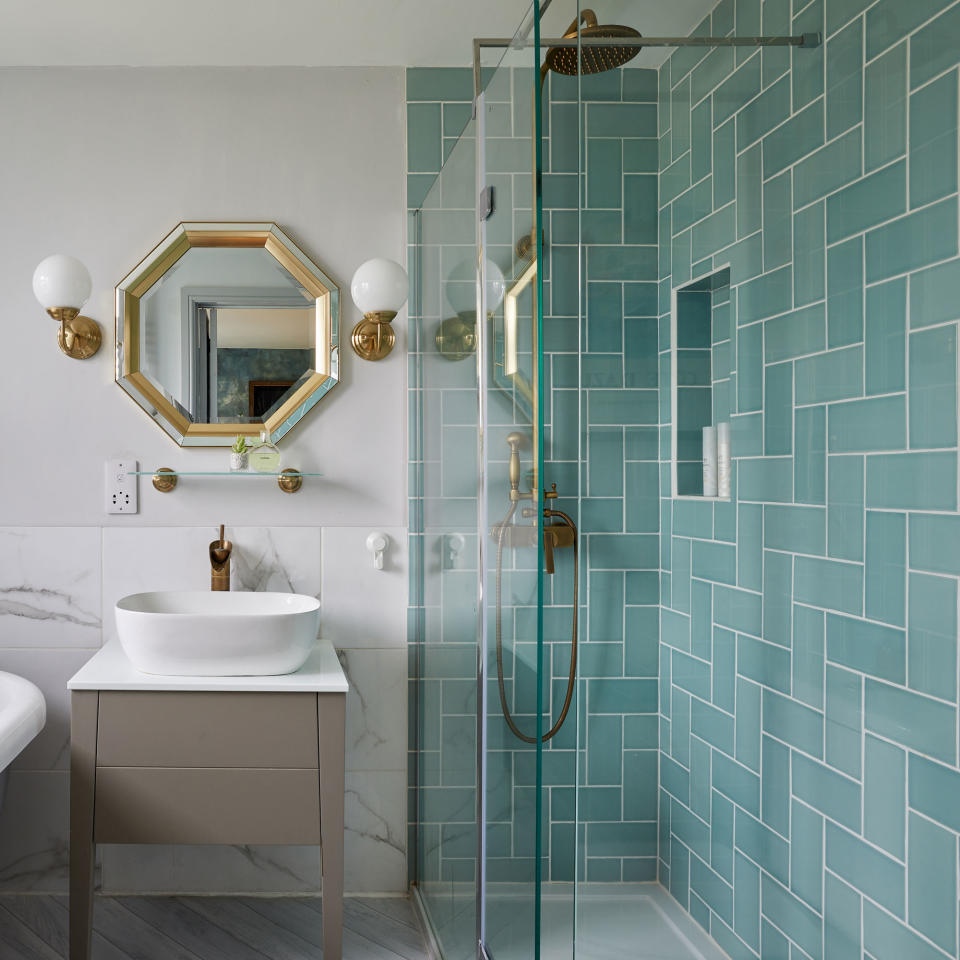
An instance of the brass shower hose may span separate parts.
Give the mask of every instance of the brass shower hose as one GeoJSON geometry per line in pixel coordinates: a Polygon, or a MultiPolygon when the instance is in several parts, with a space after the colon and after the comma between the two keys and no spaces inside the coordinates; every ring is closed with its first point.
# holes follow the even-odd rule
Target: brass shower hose
{"type": "MultiPolygon", "coordinates": [[[[496,653],[499,695],[502,711],[508,727],[517,738],[526,743],[535,744],[538,738],[525,735],[515,723],[507,703],[503,665],[502,634],[502,565],[503,543],[507,528],[511,522],[517,507],[514,501],[503,522],[497,525],[496,595],[495,604],[496,653]]],[[[579,554],[577,526],[567,514],[560,511],[544,510],[544,517],[556,517],[572,529],[574,558],[573,585],[572,643],[569,675],[565,699],[558,719],[548,732],[542,736],[541,741],[546,742],[552,739],[563,726],[571,705],[576,681],[578,638],[578,606],[579,554]]]]}

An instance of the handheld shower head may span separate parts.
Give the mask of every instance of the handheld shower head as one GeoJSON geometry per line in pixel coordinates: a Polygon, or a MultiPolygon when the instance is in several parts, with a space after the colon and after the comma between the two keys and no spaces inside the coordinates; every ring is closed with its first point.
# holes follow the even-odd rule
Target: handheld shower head
{"type": "Polygon", "coordinates": [[[578,22],[583,25],[579,32],[581,39],[611,39],[610,45],[580,47],[579,67],[576,47],[550,47],[546,55],[544,68],[563,75],[573,76],[579,72],[584,75],[596,74],[623,66],[639,53],[641,47],[617,45],[615,41],[619,38],[637,38],[642,35],[633,28],[617,24],[599,25],[595,12],[589,9],[583,9],[578,20],[574,20],[564,35],[562,39],[576,39],[578,22]]]}
{"type": "Polygon", "coordinates": [[[507,437],[507,442],[510,447],[509,473],[510,491],[510,500],[514,503],[521,499],[532,499],[532,493],[522,494],[519,489],[521,476],[520,455],[520,448],[525,445],[526,437],[521,432],[511,432],[507,437]]]}

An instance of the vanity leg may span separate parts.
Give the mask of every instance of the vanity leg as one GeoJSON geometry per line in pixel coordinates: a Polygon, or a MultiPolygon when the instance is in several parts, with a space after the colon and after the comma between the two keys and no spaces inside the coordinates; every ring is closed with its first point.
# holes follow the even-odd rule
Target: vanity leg
{"type": "Polygon", "coordinates": [[[70,836],[69,919],[69,960],[90,960],[91,952],[95,852],[93,839],[98,706],[99,695],[97,691],[76,691],[71,694],[70,836]]]}
{"type": "Polygon", "coordinates": [[[342,960],[343,887],[344,881],[344,809],[345,787],[345,715],[346,695],[341,693],[320,693],[318,697],[319,754],[322,893],[323,960],[342,960]]]}

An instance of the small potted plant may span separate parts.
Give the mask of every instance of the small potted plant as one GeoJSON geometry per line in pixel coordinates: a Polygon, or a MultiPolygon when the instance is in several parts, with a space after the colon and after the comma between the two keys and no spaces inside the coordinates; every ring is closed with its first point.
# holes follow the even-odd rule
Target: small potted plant
{"type": "Polygon", "coordinates": [[[233,471],[245,471],[248,467],[248,452],[251,448],[244,436],[238,435],[232,445],[230,459],[230,469],[233,471]]]}

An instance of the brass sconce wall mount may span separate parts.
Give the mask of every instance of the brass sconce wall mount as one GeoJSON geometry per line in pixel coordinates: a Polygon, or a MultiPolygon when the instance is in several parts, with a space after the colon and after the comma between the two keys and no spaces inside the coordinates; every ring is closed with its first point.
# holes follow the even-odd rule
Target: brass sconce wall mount
{"type": "Polygon", "coordinates": [[[396,334],[391,323],[407,299],[408,291],[408,280],[406,272],[400,264],[384,258],[374,258],[363,263],[355,272],[351,282],[351,293],[353,301],[363,314],[363,319],[356,324],[351,334],[351,344],[356,354],[365,360],[380,361],[390,354],[396,342],[396,334]]]}
{"type": "Polygon", "coordinates": [[[62,353],[73,359],[87,359],[97,354],[102,342],[102,333],[99,324],[91,318],[81,315],[80,311],[89,298],[92,288],[91,276],[83,263],[73,257],[62,254],[54,254],[44,259],[37,267],[33,276],[33,294],[52,318],[59,324],[58,343],[62,353]]]}
{"type": "Polygon", "coordinates": [[[392,351],[397,337],[391,323],[398,311],[386,310],[376,310],[364,313],[364,318],[355,325],[351,335],[351,343],[356,353],[365,360],[376,361],[383,359],[392,351]]]}
{"type": "Polygon", "coordinates": [[[90,318],[80,314],[77,308],[60,307],[47,309],[48,314],[61,325],[58,334],[58,345],[63,353],[73,359],[88,359],[98,352],[102,343],[102,333],[99,324],[90,318]]]}

